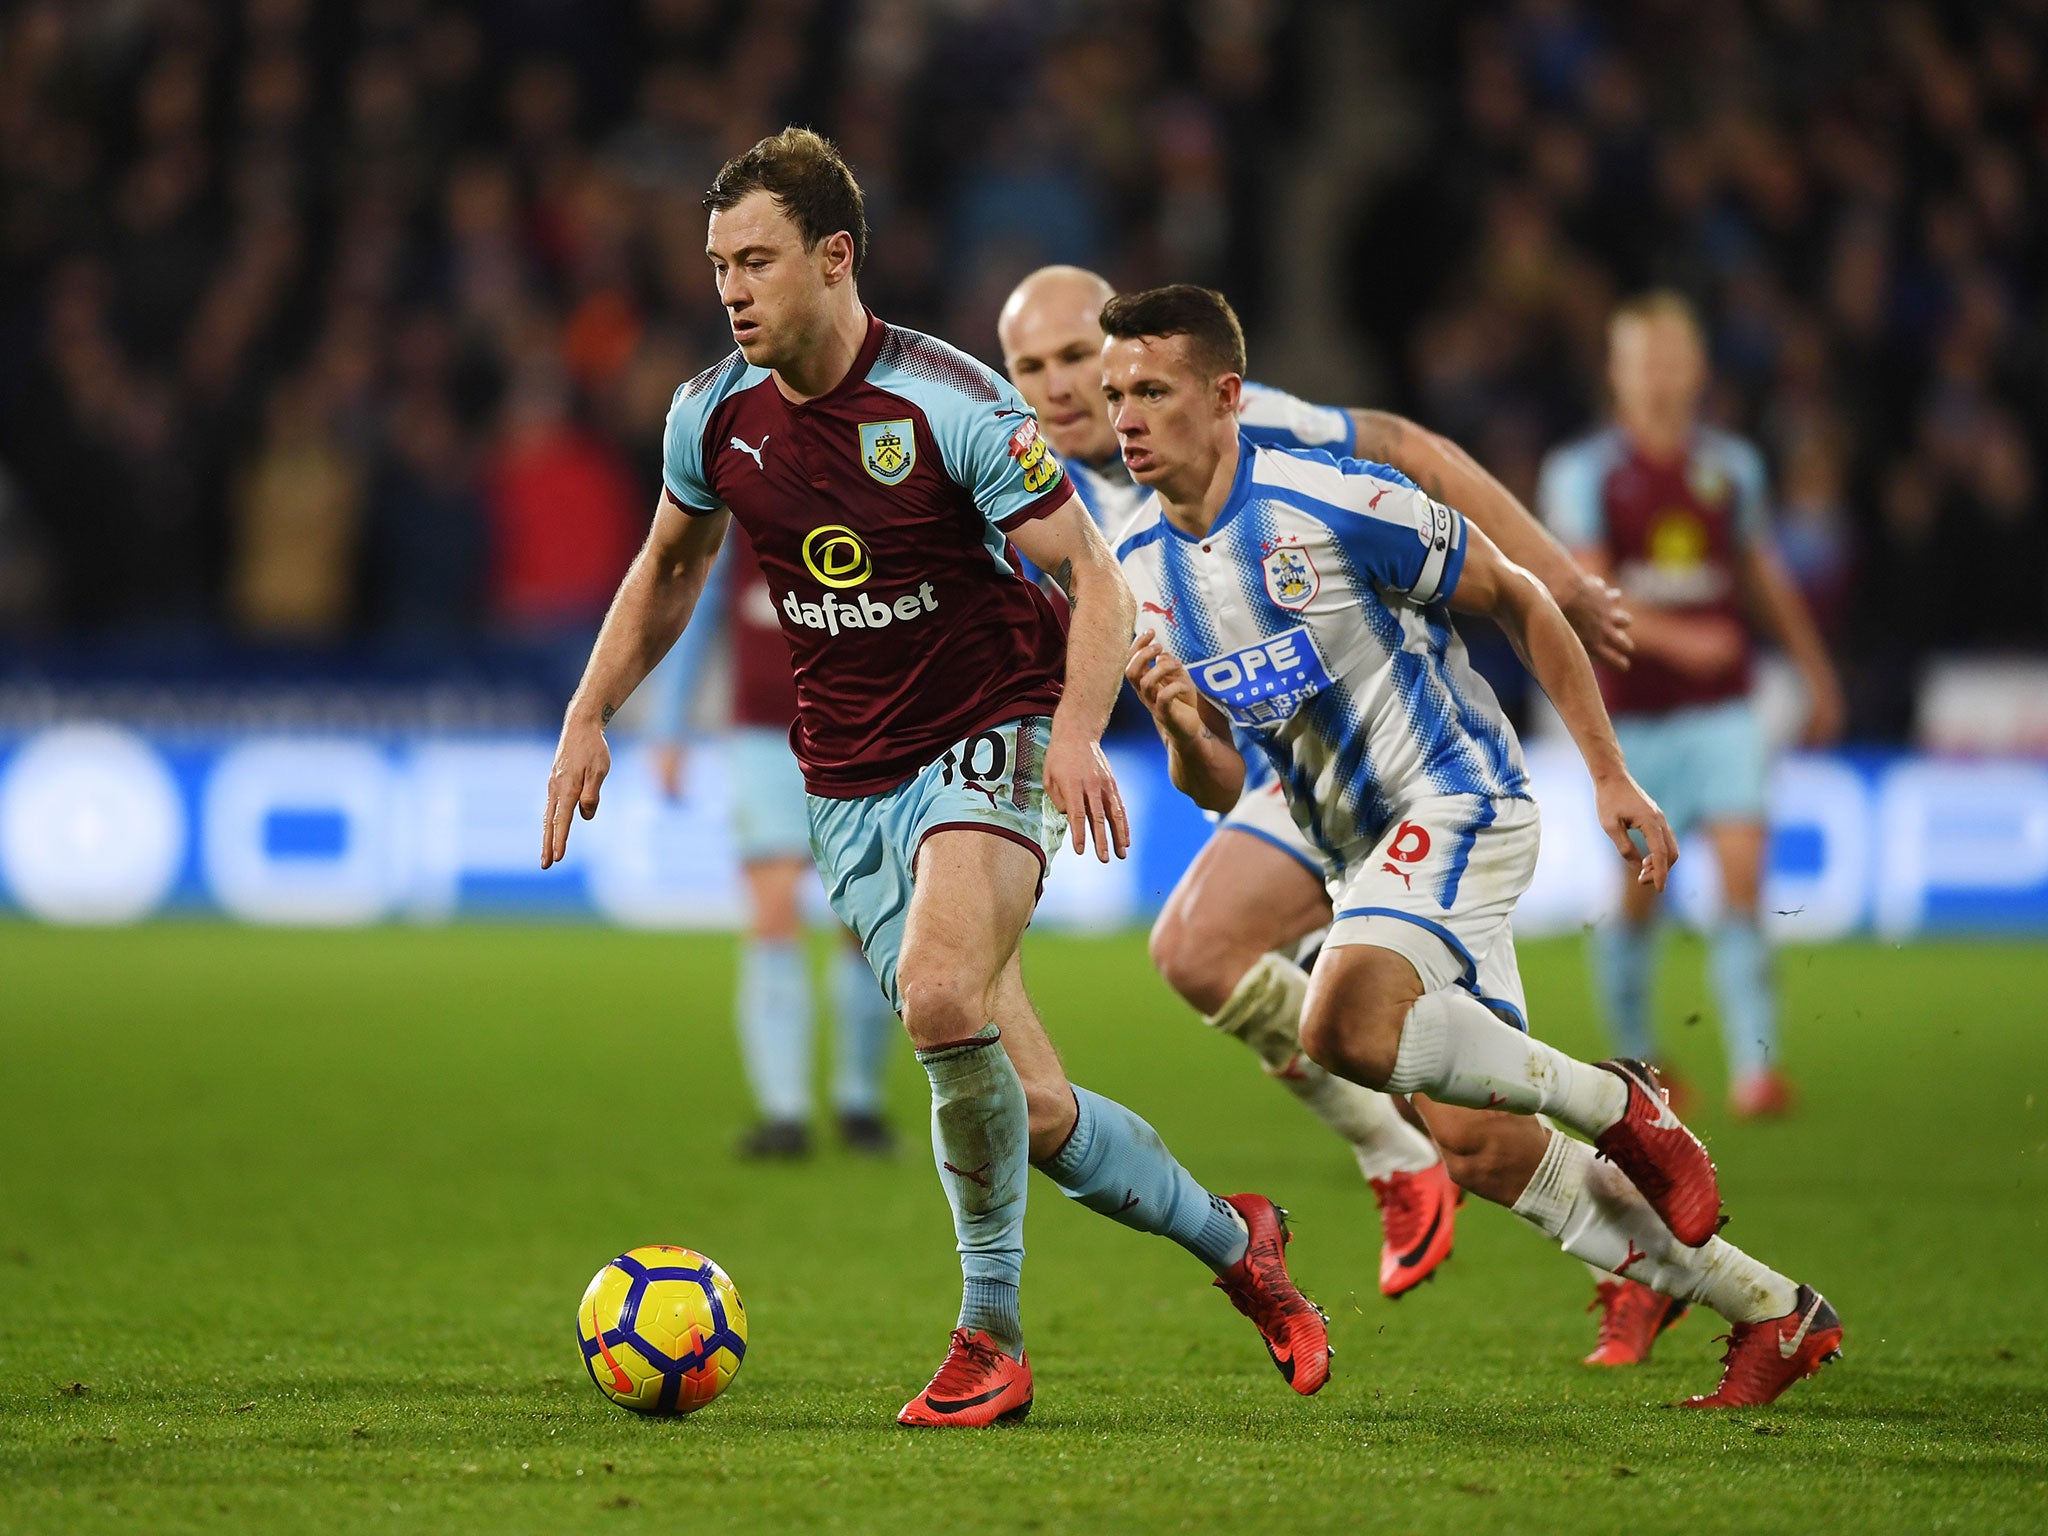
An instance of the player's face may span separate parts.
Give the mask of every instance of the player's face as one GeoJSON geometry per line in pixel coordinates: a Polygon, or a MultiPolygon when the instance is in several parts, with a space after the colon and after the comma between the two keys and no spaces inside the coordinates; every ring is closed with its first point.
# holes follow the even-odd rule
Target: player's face
{"type": "Polygon", "coordinates": [[[1134,480],[1180,501],[1207,484],[1224,446],[1236,433],[1236,374],[1210,375],[1193,360],[1187,336],[1110,338],[1101,353],[1102,388],[1125,463],[1134,480]]]}
{"type": "Polygon", "coordinates": [[[1054,452],[1063,458],[1098,464],[1114,456],[1119,447],[1102,392],[1102,334],[1098,319],[1101,295],[1092,290],[1073,294],[1053,294],[1005,313],[999,331],[1008,375],[1037,416],[1054,452]]]}
{"type": "Polygon", "coordinates": [[[1692,326],[1674,315],[1623,318],[1614,324],[1610,338],[1610,380],[1618,413],[1625,419],[1667,423],[1686,423],[1694,416],[1706,383],[1706,363],[1698,337],[1692,326]]]}
{"type": "Polygon", "coordinates": [[[799,228],[769,192],[757,190],[733,206],[710,215],[706,247],[722,304],[728,309],[733,339],[750,364],[771,369],[791,364],[829,331],[828,304],[836,248],[845,242],[835,236],[806,251],[799,228]]]}

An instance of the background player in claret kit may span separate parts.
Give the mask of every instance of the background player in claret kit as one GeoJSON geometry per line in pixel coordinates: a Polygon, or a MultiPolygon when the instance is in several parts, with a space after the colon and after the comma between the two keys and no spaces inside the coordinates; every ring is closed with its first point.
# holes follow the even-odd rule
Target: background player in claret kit
{"type": "Polygon", "coordinates": [[[1559,711],[1593,774],[1601,823],[1640,878],[1660,888],[1677,847],[1663,816],[1627,773],[1584,650],[1541,583],[1506,560],[1481,530],[1385,465],[1259,448],[1240,436],[1235,410],[1245,362],[1242,330],[1221,295],[1185,286],[1117,298],[1103,309],[1105,390],[1128,467],[1156,498],[1123,532],[1117,552],[1136,593],[1174,615],[1138,636],[1126,674],[1158,722],[1175,783],[1207,809],[1228,808],[1245,774],[1232,727],[1251,733],[1280,776],[1297,820],[1332,861],[1336,919],[1318,962],[1301,1023],[1302,1047],[1327,1070],[1370,1087],[1414,1096],[1463,1185],[1512,1209],[1582,1259],[1716,1309],[1733,1324],[1722,1384],[1693,1407],[1752,1406],[1769,1401],[1838,1352],[1842,1327],[1825,1300],[1721,1241],[1718,1181],[1706,1151],[1667,1107],[1651,1069],[1636,1061],[1577,1062],[1529,1035],[1510,917],[1534,870],[1539,824],[1514,733],[1450,625],[1445,605],[1496,619],[1559,711]],[[1584,1143],[1545,1126],[1542,1115],[1594,1141],[1606,1165],[1584,1143]]]}
{"type": "Polygon", "coordinates": [[[934,1154],[954,1216],[965,1284],[946,1363],[898,1417],[904,1424],[976,1426],[1022,1418],[1033,1398],[1018,1309],[1027,1169],[1035,1165],[1072,1198],[1131,1227],[1168,1236],[1208,1263],[1297,1392],[1315,1392],[1328,1376],[1327,1324],[1286,1275],[1284,1215],[1263,1195],[1211,1196],[1128,1108],[1069,1083],[1023,988],[1018,950],[1051,854],[1067,834],[1105,861],[1127,847],[1125,812],[1100,746],[1132,630],[1132,601],[1110,554],[1020,399],[998,376],[940,341],[884,324],[861,305],[856,285],[867,242],[860,190],[832,145],[808,131],[788,128],[726,164],[708,194],[707,252],[738,350],[676,392],[665,435],[663,496],[647,541],[622,583],[566,717],[549,787],[543,865],[562,857],[574,812],[592,816],[610,760],[602,727],[688,624],[731,516],[750,534],[791,647],[812,844],[835,911],[858,938],[932,1082],[934,1154]],[[1009,543],[1058,580],[1073,606],[1065,634],[1046,596],[1008,561],[1009,543]]]}
{"type": "MultiPolygon", "coordinates": [[[[1436,1147],[1383,1096],[1328,1074],[1299,1051],[1298,1024],[1309,978],[1294,956],[1298,943],[1330,923],[1326,858],[1295,825],[1280,784],[1260,758],[1249,763],[1245,789],[1166,902],[1152,934],[1152,955],[1164,979],[1212,1025],[1241,1039],[1258,1054],[1265,1069],[1349,1144],[1381,1207],[1384,1239],[1379,1283],[1384,1294],[1397,1297],[1429,1277],[1452,1250],[1457,1194],[1436,1147]]],[[[1453,443],[1395,414],[1308,404],[1279,391],[1245,382],[1239,391],[1238,429],[1252,443],[1382,459],[1461,506],[1516,560],[1542,574],[1589,648],[1619,667],[1629,660],[1628,616],[1607,584],[1582,571],[1503,486],[1453,443]]],[[[1150,498],[1124,466],[1103,394],[1101,309],[1114,292],[1102,276],[1071,266],[1051,266],[1030,274],[1008,297],[997,324],[1006,368],[1067,466],[1089,510],[1113,541],[1150,498]]],[[[1140,622],[1150,625],[1168,618],[1150,603],[1140,622]]]]}
{"type": "MultiPolygon", "coordinates": [[[[800,893],[812,867],[803,779],[788,739],[798,706],[788,651],[765,576],[743,532],[731,532],[699,602],[707,615],[693,624],[647,682],[652,697],[649,724],[657,778],[671,798],[680,793],[685,769],[682,725],[721,614],[732,654],[733,728],[729,735],[734,831],[748,896],[748,931],[742,946],[736,1001],[737,1025],[746,1071],[760,1119],[738,1143],[743,1156],[803,1156],[810,1151],[813,1016],[809,961],[803,950],[800,893]]],[[[834,946],[830,975],[836,1032],[832,1098],[840,1139],[854,1151],[879,1155],[893,1151],[894,1139],[882,1115],[885,1066],[897,1023],[857,945],[834,946]]]]}
{"type": "MultiPolygon", "coordinates": [[[[1545,520],[1583,562],[1618,582],[1639,616],[1637,662],[1628,672],[1603,673],[1603,690],[1629,763],[1681,834],[1698,829],[1712,842],[1721,877],[1722,910],[1710,935],[1710,967],[1728,1055],[1730,1107],[1743,1116],[1784,1113],[1792,1101],[1777,1059],[1776,988],[1758,910],[1766,840],[1766,753],[1751,689],[1752,623],[1782,644],[1800,671],[1809,705],[1803,740],[1817,747],[1839,736],[1844,712],[1836,674],[1804,602],[1771,547],[1764,463],[1755,445],[1699,421],[1708,365],[1698,321],[1683,297],[1659,292],[1622,307],[1611,321],[1609,371],[1615,418],[1612,426],[1553,452],[1543,468],[1539,500],[1545,520]]],[[[1649,1015],[1658,893],[1629,882],[1618,919],[1595,928],[1592,949],[1597,993],[1617,1045],[1625,1055],[1657,1059],[1649,1015]]]]}

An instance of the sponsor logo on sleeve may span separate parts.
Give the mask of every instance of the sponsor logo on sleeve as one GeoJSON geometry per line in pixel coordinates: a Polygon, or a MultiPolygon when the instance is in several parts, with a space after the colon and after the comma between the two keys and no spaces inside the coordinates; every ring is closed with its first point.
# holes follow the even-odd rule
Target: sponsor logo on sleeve
{"type": "Polygon", "coordinates": [[[1017,461],[1023,473],[1023,484],[1026,492],[1035,494],[1052,484],[1061,472],[1060,464],[1041,435],[1035,419],[1026,418],[1011,435],[1008,448],[1010,456],[1017,461]]]}
{"type": "Polygon", "coordinates": [[[1198,688],[1219,705],[1235,723],[1257,729],[1273,729],[1284,723],[1308,700],[1331,684],[1332,679],[1307,626],[1297,626],[1247,647],[1194,663],[1190,670],[1198,688]]]}
{"type": "Polygon", "coordinates": [[[889,421],[861,423],[859,427],[859,445],[865,471],[874,479],[887,486],[897,486],[910,474],[916,463],[916,441],[913,423],[909,418],[889,421]]]}
{"type": "Polygon", "coordinates": [[[1416,531],[1420,544],[1437,552],[1447,551],[1451,527],[1451,514],[1449,509],[1440,503],[1424,497],[1423,505],[1417,510],[1416,531]]]}

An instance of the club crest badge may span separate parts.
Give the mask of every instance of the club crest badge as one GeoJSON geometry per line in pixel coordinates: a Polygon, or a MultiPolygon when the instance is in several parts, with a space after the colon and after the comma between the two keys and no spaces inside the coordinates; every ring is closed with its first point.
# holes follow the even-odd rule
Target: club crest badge
{"type": "Polygon", "coordinates": [[[1278,606],[1291,611],[1300,611],[1313,601],[1320,589],[1320,575],[1306,550],[1283,545],[1267,554],[1262,564],[1265,585],[1269,595],[1278,606]]]}
{"type": "Polygon", "coordinates": [[[898,485],[909,475],[916,462],[916,442],[913,422],[908,419],[862,423],[859,427],[859,446],[864,467],[872,478],[888,487],[898,485]]]}

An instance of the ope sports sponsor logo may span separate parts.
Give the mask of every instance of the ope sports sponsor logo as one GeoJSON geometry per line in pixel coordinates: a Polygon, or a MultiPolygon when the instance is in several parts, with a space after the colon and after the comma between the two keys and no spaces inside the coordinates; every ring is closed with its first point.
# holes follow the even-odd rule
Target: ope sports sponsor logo
{"type": "Polygon", "coordinates": [[[1306,626],[1297,626],[1242,649],[1194,663],[1190,670],[1198,687],[1238,723],[1254,727],[1273,727],[1285,721],[1307,700],[1331,684],[1331,677],[1306,626]]]}

